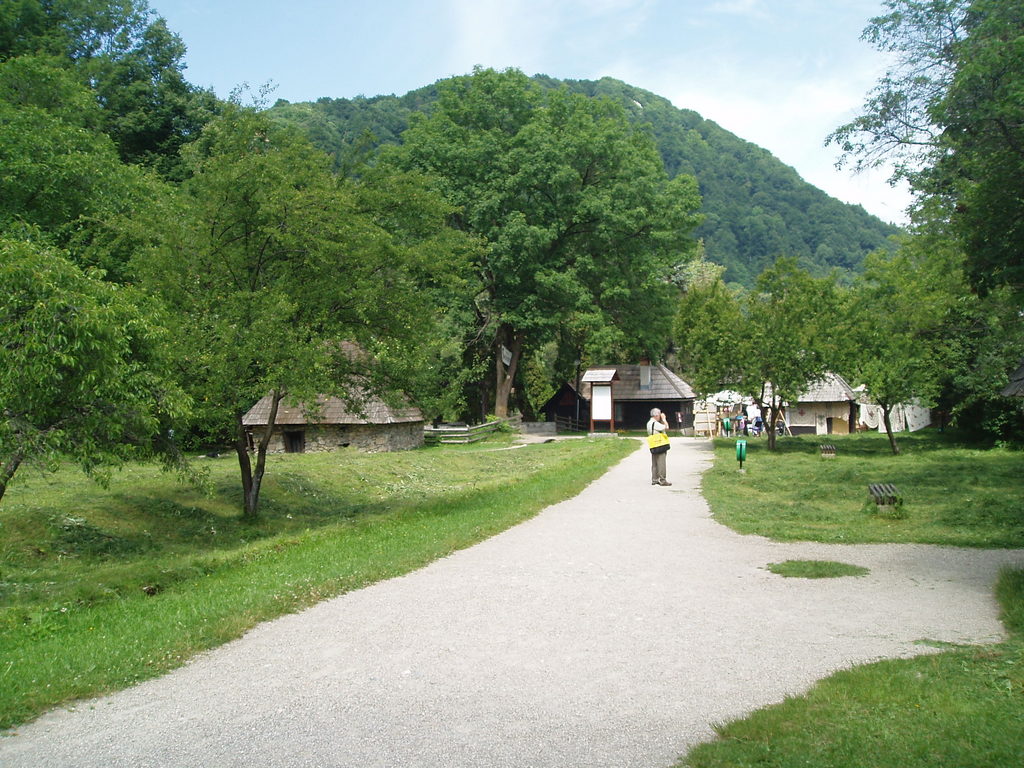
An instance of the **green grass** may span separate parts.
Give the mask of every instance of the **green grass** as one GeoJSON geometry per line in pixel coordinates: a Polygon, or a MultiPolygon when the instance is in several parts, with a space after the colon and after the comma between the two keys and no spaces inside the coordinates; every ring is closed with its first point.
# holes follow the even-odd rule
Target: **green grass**
{"type": "Polygon", "coordinates": [[[115,475],[106,491],[69,469],[52,476],[25,476],[8,492],[0,511],[0,728],[15,725],[61,703],[124,687],[174,668],[198,652],[233,639],[256,624],[338,594],[408,572],[501,531],[570,496],[638,446],[634,441],[576,440],[497,451],[490,441],[469,446],[445,446],[404,453],[366,454],[348,450],[333,454],[271,456],[258,523],[246,524],[238,517],[236,465],[230,458],[209,461],[211,496],[183,486],[154,467],[134,465],[115,475]]]}
{"type": "Polygon", "coordinates": [[[870,569],[859,566],[834,561],[802,560],[788,560],[780,563],[772,563],[766,566],[769,571],[783,577],[816,579],[866,575],[870,569]]]}
{"type": "Polygon", "coordinates": [[[892,456],[885,436],[874,433],[846,436],[779,438],[779,451],[768,452],[765,438],[749,439],[745,474],[738,473],[733,440],[717,438],[715,466],[703,476],[703,490],[717,520],[740,532],[758,534],[781,540],[803,540],[835,543],[910,542],[975,547],[1024,548],[1024,452],[1001,449],[984,450],[959,443],[955,436],[929,430],[899,437],[902,455],[892,456]],[[903,493],[902,519],[879,513],[867,492],[868,483],[891,482],[903,493]],[[837,445],[837,458],[822,460],[818,446],[824,441],[837,445]]]}
{"type": "MultiPolygon", "coordinates": [[[[907,660],[893,660],[852,668],[821,681],[806,693],[717,728],[718,740],[695,747],[678,765],[690,768],[933,768],[937,766],[992,768],[1021,764],[1024,747],[1024,570],[1004,570],[995,589],[1010,638],[999,645],[956,648],[907,660]]],[[[871,435],[825,438],[839,448],[836,460],[821,461],[816,438],[784,439],[780,453],[770,456],[759,441],[751,441],[747,475],[736,474],[731,441],[716,441],[716,467],[704,477],[715,518],[740,530],[779,538],[853,542],[912,541],[970,546],[1023,546],[1024,454],[998,449],[980,450],[959,444],[954,437],[928,432],[899,438],[904,456],[888,455],[884,436],[871,435]],[[866,484],[879,481],[895,483],[905,495],[906,519],[886,519],[876,514],[866,499],[866,484]]]]}

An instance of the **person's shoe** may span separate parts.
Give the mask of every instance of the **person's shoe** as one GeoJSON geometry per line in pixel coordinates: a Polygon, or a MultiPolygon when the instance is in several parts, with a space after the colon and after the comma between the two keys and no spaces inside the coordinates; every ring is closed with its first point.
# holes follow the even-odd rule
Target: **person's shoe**
{"type": "Polygon", "coordinates": [[[660,485],[659,481],[652,481],[651,485],[660,485]]]}
{"type": "Polygon", "coordinates": [[[667,481],[660,481],[658,484],[662,486],[671,486],[672,484],[671,482],[667,481]]]}

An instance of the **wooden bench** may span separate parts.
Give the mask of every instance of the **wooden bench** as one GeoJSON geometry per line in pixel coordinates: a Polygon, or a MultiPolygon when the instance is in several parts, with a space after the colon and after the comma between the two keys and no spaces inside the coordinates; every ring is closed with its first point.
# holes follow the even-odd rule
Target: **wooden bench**
{"type": "Polygon", "coordinates": [[[820,444],[821,456],[824,458],[836,458],[836,447],[831,444],[820,444]]]}
{"type": "Polygon", "coordinates": [[[898,506],[902,505],[903,501],[902,495],[894,485],[882,483],[883,484],[869,484],[868,489],[870,495],[878,506],[898,506]]]}

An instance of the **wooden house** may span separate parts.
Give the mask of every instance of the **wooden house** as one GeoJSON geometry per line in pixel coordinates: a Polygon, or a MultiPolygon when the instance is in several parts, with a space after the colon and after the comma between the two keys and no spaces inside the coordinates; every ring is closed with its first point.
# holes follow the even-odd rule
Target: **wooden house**
{"type": "MultiPolygon", "coordinates": [[[[650,417],[650,409],[657,407],[667,415],[671,429],[693,429],[693,408],[695,393],[689,385],[666,367],[660,365],[626,365],[602,366],[589,369],[590,371],[613,370],[618,374],[612,390],[614,414],[614,422],[617,429],[643,429],[650,417]]],[[[579,396],[589,403],[591,399],[591,385],[587,382],[581,382],[579,396]]]]}
{"type": "MultiPolygon", "coordinates": [[[[419,447],[424,444],[424,418],[417,408],[392,408],[376,397],[363,396],[358,408],[349,406],[341,398],[321,396],[311,414],[303,404],[292,407],[283,402],[279,406],[268,451],[274,453],[327,452],[350,446],[370,452],[405,450],[419,447]]],[[[257,402],[242,419],[252,445],[261,440],[267,429],[272,399],[269,395],[257,402]]]]}
{"type": "Polygon", "coordinates": [[[857,396],[843,377],[834,373],[827,373],[822,379],[809,385],[808,389],[798,397],[796,402],[788,405],[785,410],[787,423],[792,434],[848,434],[854,432],[857,422],[858,407],[857,396]]]}
{"type": "Polygon", "coordinates": [[[559,429],[570,431],[585,431],[589,425],[590,415],[590,402],[581,396],[573,383],[567,382],[543,405],[541,409],[547,422],[557,423],[559,429]]]}

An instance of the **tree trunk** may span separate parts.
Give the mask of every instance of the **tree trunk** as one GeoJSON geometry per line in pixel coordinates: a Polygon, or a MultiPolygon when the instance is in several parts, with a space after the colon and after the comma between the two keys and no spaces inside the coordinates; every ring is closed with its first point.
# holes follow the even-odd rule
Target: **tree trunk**
{"type": "Polygon", "coordinates": [[[899,449],[895,439],[891,424],[890,411],[891,413],[891,406],[882,405],[883,415],[883,421],[893,455],[899,455],[899,449]]]}
{"type": "Polygon", "coordinates": [[[767,447],[769,451],[775,451],[777,444],[777,435],[774,425],[779,416],[781,409],[781,400],[777,400],[774,395],[766,406],[763,400],[763,390],[761,399],[754,398],[762,414],[762,428],[766,430],[767,438],[767,447]]]}
{"type": "Polygon", "coordinates": [[[250,502],[252,486],[252,468],[244,428],[239,417],[236,424],[236,433],[234,446],[238,460],[243,494],[243,518],[249,518],[255,515],[255,509],[250,510],[250,502]]]}
{"type": "Polygon", "coordinates": [[[1,501],[11,480],[24,458],[24,453],[16,453],[5,462],[0,470],[0,499],[1,501]]]}
{"type": "Polygon", "coordinates": [[[235,446],[238,457],[242,483],[243,497],[243,519],[251,521],[258,517],[258,507],[261,484],[265,473],[266,455],[276,421],[279,405],[284,396],[283,392],[275,390],[271,393],[272,401],[266,429],[262,437],[255,447],[256,463],[254,469],[250,459],[245,430],[241,422],[241,416],[238,416],[235,446]]]}
{"type": "Polygon", "coordinates": [[[521,335],[513,332],[510,328],[504,327],[499,334],[499,342],[495,357],[496,371],[495,416],[499,418],[506,418],[509,412],[508,404],[522,350],[523,342],[521,335]],[[502,358],[502,347],[506,341],[510,341],[509,348],[512,355],[507,368],[502,358]]]}

